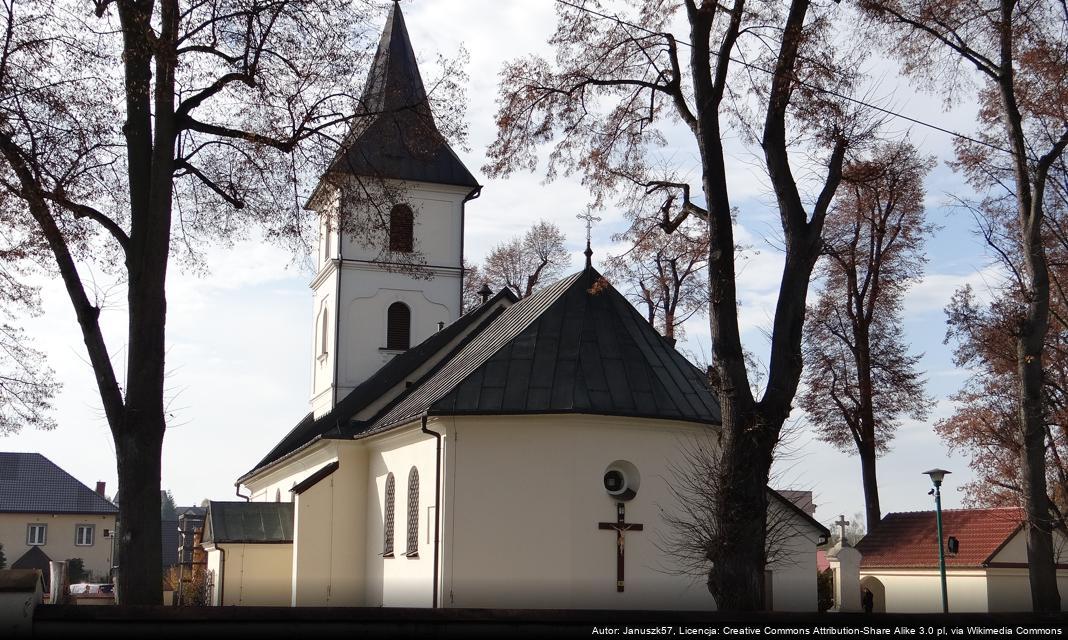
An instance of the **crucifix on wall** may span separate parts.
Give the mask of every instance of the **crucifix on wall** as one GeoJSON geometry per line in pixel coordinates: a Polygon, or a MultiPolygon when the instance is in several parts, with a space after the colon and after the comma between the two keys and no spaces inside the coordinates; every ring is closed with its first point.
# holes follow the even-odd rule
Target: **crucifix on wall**
{"type": "Polygon", "coordinates": [[[629,523],[625,522],[625,504],[622,502],[617,502],[617,520],[614,522],[602,522],[598,523],[598,528],[602,530],[612,530],[616,531],[617,556],[617,592],[624,592],[624,561],[625,557],[624,546],[624,534],[629,531],[643,531],[643,524],[629,523]]]}

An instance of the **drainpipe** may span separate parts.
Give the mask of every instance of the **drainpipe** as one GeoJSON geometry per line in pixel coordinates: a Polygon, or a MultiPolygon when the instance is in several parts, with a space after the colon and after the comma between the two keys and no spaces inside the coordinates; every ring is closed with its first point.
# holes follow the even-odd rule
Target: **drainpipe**
{"type": "Polygon", "coordinates": [[[240,483],[235,483],[235,495],[240,498],[244,499],[246,502],[250,502],[250,496],[247,496],[240,494],[240,483]]]}
{"type": "Polygon", "coordinates": [[[442,510],[441,499],[441,474],[442,434],[431,430],[427,428],[427,417],[425,413],[421,418],[421,431],[436,438],[435,499],[434,546],[432,590],[432,608],[439,608],[439,603],[440,527],[442,510]]]}
{"type": "Polygon", "coordinates": [[[215,547],[220,553],[220,562],[219,566],[220,568],[218,578],[219,606],[225,606],[224,595],[224,584],[225,568],[226,564],[225,560],[226,556],[225,551],[226,550],[216,544],[215,547]]]}

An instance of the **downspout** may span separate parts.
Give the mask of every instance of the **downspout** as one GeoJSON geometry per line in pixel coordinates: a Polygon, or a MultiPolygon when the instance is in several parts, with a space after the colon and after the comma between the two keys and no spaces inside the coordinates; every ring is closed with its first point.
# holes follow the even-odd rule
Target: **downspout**
{"type": "Polygon", "coordinates": [[[338,257],[336,272],[335,310],[334,319],[335,324],[334,355],[334,370],[331,393],[332,399],[331,410],[336,406],[338,401],[339,367],[340,356],[339,351],[341,323],[340,318],[340,304],[341,278],[343,266],[343,240],[340,210],[341,205],[339,200],[338,232],[337,253],[338,257]]]}
{"type": "Polygon", "coordinates": [[[428,417],[425,413],[421,418],[421,431],[436,438],[435,499],[434,546],[432,589],[432,608],[437,609],[439,605],[440,528],[442,514],[441,495],[441,478],[442,434],[431,430],[427,428],[428,417]]]}
{"type": "Polygon", "coordinates": [[[244,499],[246,502],[250,502],[250,496],[247,496],[240,494],[240,489],[241,483],[235,483],[235,495],[240,498],[244,499]]]}
{"type": "Polygon", "coordinates": [[[226,556],[225,549],[224,549],[216,544],[215,547],[220,553],[220,569],[218,578],[219,586],[219,606],[225,606],[224,595],[226,556]]]}

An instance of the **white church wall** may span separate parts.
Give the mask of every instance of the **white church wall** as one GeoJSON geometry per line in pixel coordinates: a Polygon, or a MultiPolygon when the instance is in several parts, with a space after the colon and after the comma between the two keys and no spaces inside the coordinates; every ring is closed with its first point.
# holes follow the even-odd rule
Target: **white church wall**
{"type": "Polygon", "coordinates": [[[337,285],[338,271],[333,265],[320,272],[313,282],[312,330],[312,386],[311,399],[312,409],[316,417],[328,412],[333,402],[333,384],[337,343],[334,337],[337,326],[337,285]]]}
{"type": "MultiPolygon", "coordinates": [[[[424,256],[428,265],[460,268],[462,248],[462,226],[463,203],[471,188],[419,182],[403,182],[391,181],[391,186],[405,193],[405,201],[411,208],[414,214],[414,249],[424,256]]],[[[371,261],[380,260],[381,254],[378,248],[365,246],[361,239],[348,234],[343,240],[341,250],[344,259],[371,261]]],[[[385,211],[387,221],[389,212],[385,211]]]]}
{"type": "Polygon", "coordinates": [[[448,324],[460,316],[460,271],[450,272],[436,270],[432,279],[416,280],[403,273],[391,272],[377,265],[345,262],[342,269],[340,320],[341,339],[339,348],[340,358],[338,373],[338,398],[342,397],[403,351],[387,350],[387,310],[392,303],[399,302],[405,304],[411,312],[410,345],[417,345],[437,331],[439,321],[448,324]]]}
{"type": "Polygon", "coordinates": [[[433,550],[434,519],[437,511],[435,494],[436,440],[424,434],[416,426],[398,430],[379,437],[366,440],[368,501],[366,507],[366,586],[365,601],[367,606],[428,607],[432,606],[433,550]],[[418,508],[418,555],[406,558],[409,471],[414,466],[419,472],[418,508]],[[394,557],[382,557],[385,511],[384,502],[386,479],[389,472],[394,473],[395,489],[394,557]]]}
{"type": "Polygon", "coordinates": [[[668,485],[672,474],[668,466],[689,437],[708,432],[709,427],[679,422],[573,415],[555,416],[456,417],[432,421],[431,429],[447,431],[444,530],[443,607],[715,609],[701,577],[673,575],[678,562],[658,551],[657,544],[668,532],[658,510],[674,508],[668,485]],[[634,463],[640,474],[640,487],[635,498],[625,504],[626,522],[644,524],[644,530],[625,533],[625,592],[616,591],[616,532],[598,529],[598,523],[616,521],[616,500],[607,495],[602,480],[607,467],[617,459],[634,463]]]}
{"type": "Polygon", "coordinates": [[[772,586],[771,590],[772,598],[771,608],[775,611],[818,611],[816,556],[815,548],[821,535],[810,523],[803,520],[791,509],[772,499],[769,505],[769,536],[774,547],[772,559],[767,568],[771,571],[772,586]]]}
{"type": "Polygon", "coordinates": [[[364,547],[366,500],[366,451],[360,442],[346,441],[338,445],[338,469],[296,497],[291,591],[293,606],[361,606],[364,602],[365,568],[364,547]]]}
{"type": "Polygon", "coordinates": [[[243,483],[250,492],[250,501],[259,502],[273,502],[276,496],[280,497],[280,501],[289,502],[294,500],[290,489],[324,466],[338,459],[338,445],[340,441],[334,440],[321,440],[305,450],[273,468],[260,473],[243,483]]]}

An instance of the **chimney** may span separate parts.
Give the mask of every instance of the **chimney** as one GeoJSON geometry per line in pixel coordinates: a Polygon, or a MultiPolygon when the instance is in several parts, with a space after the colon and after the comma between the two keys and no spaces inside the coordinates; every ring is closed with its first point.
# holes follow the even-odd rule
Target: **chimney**
{"type": "Polygon", "coordinates": [[[95,492],[102,497],[105,497],[105,481],[96,481],[96,487],[95,492]]]}

